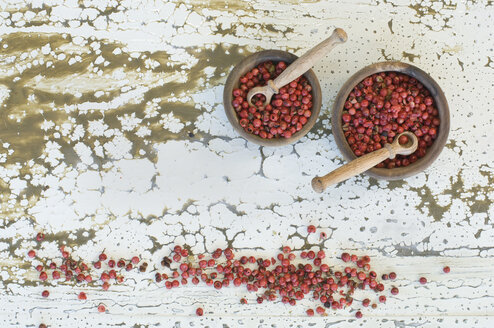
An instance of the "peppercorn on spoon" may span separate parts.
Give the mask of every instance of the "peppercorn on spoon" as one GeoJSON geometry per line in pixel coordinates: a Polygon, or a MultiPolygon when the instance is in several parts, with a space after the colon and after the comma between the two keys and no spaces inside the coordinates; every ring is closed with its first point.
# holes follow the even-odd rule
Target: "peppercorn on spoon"
{"type": "Polygon", "coordinates": [[[321,193],[329,186],[338,183],[368,170],[388,158],[393,159],[397,155],[409,155],[416,151],[418,144],[418,140],[414,133],[407,131],[398,135],[391,144],[387,143],[383,148],[367,154],[356,159],[321,177],[314,177],[312,180],[312,187],[316,192],[321,193]],[[402,136],[406,136],[408,141],[401,145],[398,139],[402,136]]]}
{"type": "Polygon", "coordinates": [[[274,80],[268,80],[266,85],[252,88],[248,93],[247,98],[248,103],[252,106],[254,106],[251,101],[253,96],[259,94],[263,94],[265,98],[264,106],[270,103],[272,96],[278,93],[280,88],[286,85],[309,70],[313,65],[338,44],[346,42],[347,38],[346,32],[340,28],[336,28],[333,32],[331,36],[314,47],[296,60],[290,65],[274,80]]]}

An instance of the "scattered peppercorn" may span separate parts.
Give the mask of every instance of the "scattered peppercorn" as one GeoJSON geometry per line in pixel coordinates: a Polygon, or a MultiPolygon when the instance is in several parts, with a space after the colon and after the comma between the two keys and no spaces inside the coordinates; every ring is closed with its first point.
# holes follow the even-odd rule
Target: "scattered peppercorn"
{"type": "Polygon", "coordinates": [[[203,316],[203,309],[199,307],[199,308],[196,309],[196,315],[199,316],[203,316]]]}
{"type": "Polygon", "coordinates": [[[49,295],[50,294],[48,290],[44,290],[45,291],[42,291],[41,295],[43,296],[41,297],[47,298],[49,295]]]}
{"type": "Polygon", "coordinates": [[[38,234],[37,232],[36,239],[36,240],[40,242],[44,240],[45,236],[45,234],[40,232],[38,234]]]}
{"type": "Polygon", "coordinates": [[[445,266],[443,269],[444,274],[445,273],[449,273],[450,271],[450,267],[449,266],[445,266]]]}
{"type": "MultiPolygon", "coordinates": [[[[307,251],[301,251],[299,257],[309,262],[295,264],[298,255],[288,246],[281,247],[283,252],[272,258],[240,257],[236,257],[232,249],[216,249],[211,255],[211,259],[206,259],[204,254],[198,255],[195,263],[187,248],[176,245],[172,254],[181,256],[177,264],[173,263],[167,256],[160,262],[172,270],[170,274],[154,272],[156,283],[164,282],[164,287],[168,289],[175,288],[187,284],[190,278],[195,286],[202,281],[218,290],[227,287],[231,284],[235,286],[245,285],[248,291],[253,292],[264,291],[256,299],[259,304],[280,299],[282,303],[294,306],[310,294],[315,299],[320,301],[322,306],[307,310],[307,316],[316,313],[323,315],[326,313],[325,308],[336,310],[351,306],[353,302],[353,295],[356,290],[366,286],[377,293],[384,291],[384,285],[377,280],[377,273],[371,270],[369,255],[360,257],[354,254],[342,253],[341,260],[349,265],[340,271],[322,262],[326,257],[325,251],[316,249],[307,251]],[[226,260],[220,259],[223,254],[226,260]],[[248,267],[251,263],[255,267],[248,267]]],[[[124,268],[128,270],[139,264],[141,260],[134,256],[130,261],[119,260],[116,264],[117,268],[95,274],[83,261],[73,259],[68,251],[62,246],[60,250],[64,259],[58,270],[54,261],[46,261],[54,280],[59,279],[62,271],[65,275],[66,281],[91,282],[97,277],[102,281],[101,288],[106,291],[115,282],[122,283],[124,278],[121,274],[124,268]]],[[[102,252],[94,266],[100,268],[106,265],[110,268],[115,268],[115,261],[106,257],[102,252]]],[[[37,265],[36,269],[40,272],[40,281],[49,279],[43,265],[37,265]]],[[[85,301],[88,296],[83,292],[79,292],[78,298],[85,301]]],[[[143,261],[138,270],[144,272],[148,265],[143,261]]],[[[370,304],[370,299],[364,299],[361,304],[367,308],[370,304]]],[[[316,232],[316,227],[312,225],[307,228],[308,233],[316,232]]],[[[101,303],[97,310],[104,313],[106,309],[101,303]]],[[[386,297],[380,294],[379,301],[385,303],[386,297]]],[[[392,287],[391,294],[396,295],[398,288],[392,287]]],[[[388,277],[395,279],[397,273],[391,272],[388,277]]],[[[247,305],[247,300],[243,297],[239,303],[247,305]]],[[[372,304],[373,309],[378,304],[372,304]]]]}
{"type": "Polygon", "coordinates": [[[426,284],[427,283],[427,279],[425,277],[421,277],[419,280],[420,283],[422,284],[426,284]]]}

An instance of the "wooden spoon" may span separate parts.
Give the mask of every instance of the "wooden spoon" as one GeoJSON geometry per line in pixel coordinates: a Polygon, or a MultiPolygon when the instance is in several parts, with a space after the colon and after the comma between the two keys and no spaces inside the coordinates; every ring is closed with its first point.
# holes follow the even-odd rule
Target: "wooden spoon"
{"type": "Polygon", "coordinates": [[[320,43],[296,60],[290,65],[274,80],[269,80],[266,85],[252,88],[248,93],[247,97],[248,103],[252,106],[254,106],[251,101],[252,97],[257,94],[263,94],[266,99],[264,105],[265,106],[270,103],[273,94],[277,94],[280,88],[288,84],[309,70],[314,64],[339,43],[344,43],[347,39],[347,34],[342,28],[336,28],[330,37],[320,43]]]}
{"type": "Polygon", "coordinates": [[[418,138],[411,132],[407,131],[397,136],[392,144],[385,144],[383,148],[360,157],[329,173],[322,177],[316,177],[312,179],[312,187],[316,192],[321,193],[329,186],[340,182],[366,171],[388,158],[393,159],[397,155],[409,155],[416,151],[418,144],[418,138]],[[399,137],[404,136],[408,137],[408,141],[402,145],[399,142],[399,137]]]}

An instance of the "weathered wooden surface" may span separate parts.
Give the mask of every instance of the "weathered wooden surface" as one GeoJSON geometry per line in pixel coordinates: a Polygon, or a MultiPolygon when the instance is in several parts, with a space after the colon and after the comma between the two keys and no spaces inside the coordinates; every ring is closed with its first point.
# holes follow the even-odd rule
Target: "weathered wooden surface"
{"type": "Polygon", "coordinates": [[[36,327],[43,321],[51,327],[144,326],[301,326],[317,325],[391,327],[491,327],[494,305],[493,190],[494,148],[492,140],[494,68],[493,1],[387,1],[363,2],[236,1],[226,4],[219,1],[5,1],[0,1],[0,327],[36,327]],[[273,254],[284,242],[298,249],[317,240],[306,240],[301,232],[312,222],[331,237],[323,245],[334,256],[344,250],[371,254],[377,271],[396,270],[401,293],[376,310],[365,312],[361,322],[344,310],[323,318],[305,318],[305,306],[288,307],[278,303],[240,305],[237,300],[248,292],[233,287],[219,292],[203,287],[184,287],[170,292],[151,283],[152,272],[105,292],[89,287],[86,303],[75,299],[79,288],[64,286],[50,287],[50,299],[40,297],[41,286],[27,256],[36,231],[45,231],[50,237],[39,254],[54,257],[59,240],[68,243],[78,256],[91,260],[103,249],[114,258],[136,253],[155,264],[172,243],[188,243],[196,254],[228,245],[246,254],[273,254]],[[391,59],[414,63],[437,80],[448,98],[452,115],[450,139],[438,160],[426,171],[404,181],[382,182],[364,176],[346,181],[330,192],[315,195],[309,183],[312,177],[331,170],[344,163],[330,132],[329,110],[339,88],[353,72],[373,62],[391,59]],[[247,54],[263,49],[285,49],[300,55],[338,26],[347,30],[349,40],[314,66],[324,92],[320,120],[313,131],[294,145],[274,149],[259,147],[239,138],[228,123],[221,104],[222,86],[231,67],[247,54]],[[109,314],[99,314],[94,307],[100,302],[107,304],[109,314]],[[199,304],[205,308],[205,317],[195,318],[194,311],[199,304]],[[432,282],[422,287],[416,280],[423,274],[432,282]],[[440,272],[445,263],[453,269],[448,276],[440,272]]]}

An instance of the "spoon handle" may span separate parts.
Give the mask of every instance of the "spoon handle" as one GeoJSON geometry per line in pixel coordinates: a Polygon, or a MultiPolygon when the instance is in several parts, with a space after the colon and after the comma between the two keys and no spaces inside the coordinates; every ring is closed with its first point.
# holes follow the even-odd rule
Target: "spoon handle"
{"type": "Polygon", "coordinates": [[[322,177],[316,177],[312,179],[312,186],[315,191],[321,193],[329,186],[338,183],[368,170],[391,156],[393,152],[388,149],[388,145],[392,147],[394,146],[390,144],[386,144],[386,146],[378,150],[362,156],[338,168],[322,177]]]}
{"type": "Polygon", "coordinates": [[[312,66],[339,43],[344,43],[347,39],[347,34],[342,28],[336,28],[333,32],[331,36],[314,47],[291,64],[274,80],[274,84],[278,89],[286,85],[309,70],[312,66]]]}

